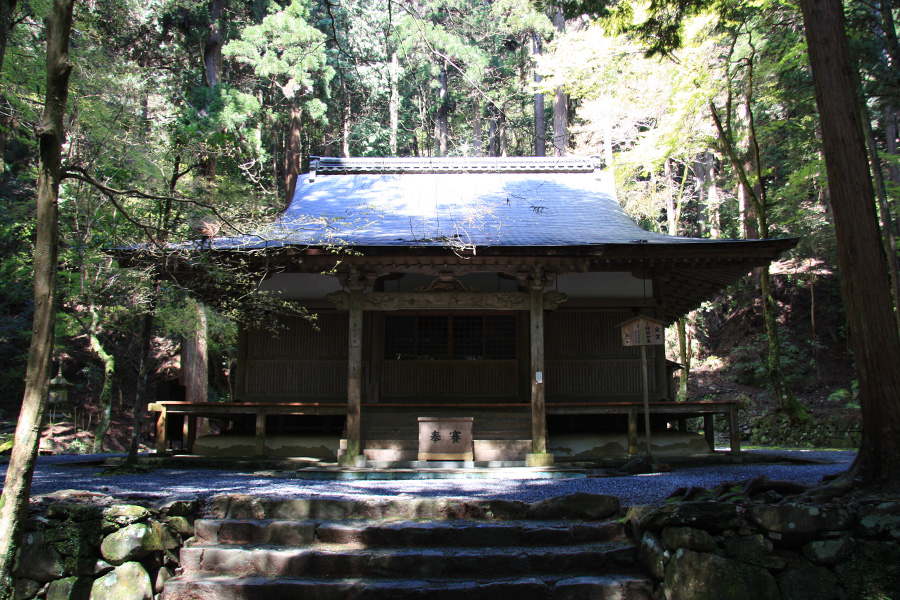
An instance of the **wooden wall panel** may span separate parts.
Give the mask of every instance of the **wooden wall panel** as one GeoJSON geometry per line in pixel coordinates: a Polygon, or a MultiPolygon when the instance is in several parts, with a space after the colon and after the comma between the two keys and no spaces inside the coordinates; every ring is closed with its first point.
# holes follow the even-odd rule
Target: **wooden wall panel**
{"type": "Polygon", "coordinates": [[[248,398],[264,401],[269,397],[294,401],[303,401],[304,397],[346,399],[347,389],[347,361],[253,361],[248,365],[247,382],[248,398]]]}
{"type": "Polygon", "coordinates": [[[562,308],[547,315],[545,322],[545,355],[548,360],[563,359],[595,359],[619,357],[640,357],[640,348],[623,346],[618,325],[634,316],[631,311],[613,310],[584,311],[580,310],[567,311],[562,308]]]}
{"type": "Polygon", "coordinates": [[[438,397],[442,398],[453,397],[460,401],[464,401],[468,398],[515,398],[517,391],[518,364],[514,359],[504,361],[383,361],[382,366],[381,397],[383,401],[390,402],[392,398],[416,398],[426,403],[429,398],[438,397]]]}
{"type": "MultiPolygon", "coordinates": [[[[549,400],[569,400],[602,401],[612,399],[641,399],[643,394],[641,374],[640,347],[623,347],[618,325],[632,317],[632,310],[568,310],[560,309],[549,314],[545,321],[546,385],[549,400]]],[[[654,389],[656,377],[655,361],[652,357],[648,361],[648,378],[650,389],[654,389]]]]}
{"type": "Polygon", "coordinates": [[[250,361],[257,359],[346,359],[348,348],[348,313],[320,312],[316,320],[317,330],[305,319],[298,317],[284,317],[282,321],[286,328],[276,332],[258,329],[249,330],[249,339],[248,357],[250,361]]]}
{"type": "MultiPolygon", "coordinates": [[[[546,373],[545,378],[548,396],[559,397],[587,396],[592,401],[603,401],[605,396],[617,397],[632,396],[638,399],[643,397],[641,362],[640,358],[634,359],[584,360],[563,360],[547,361],[545,365],[546,373]]],[[[651,391],[655,384],[654,360],[648,358],[648,381],[651,391]]]]}
{"type": "Polygon", "coordinates": [[[348,317],[347,313],[321,312],[316,319],[317,330],[306,320],[299,317],[283,317],[282,322],[286,327],[277,332],[252,328],[248,333],[248,342],[245,396],[249,401],[297,401],[329,399],[333,401],[347,401],[347,387],[348,317]]]}

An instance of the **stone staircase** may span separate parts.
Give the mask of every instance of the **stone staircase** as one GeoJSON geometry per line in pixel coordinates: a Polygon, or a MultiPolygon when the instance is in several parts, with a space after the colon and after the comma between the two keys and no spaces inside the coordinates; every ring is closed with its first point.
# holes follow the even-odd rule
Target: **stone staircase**
{"type": "Polygon", "coordinates": [[[579,494],[576,503],[568,496],[535,504],[498,500],[472,501],[421,499],[382,501],[293,500],[279,501],[237,496],[218,497],[211,503],[204,518],[195,522],[195,537],[181,551],[182,574],[166,582],[161,600],[331,600],[433,598],[461,599],[572,600],[582,599],[649,600],[653,583],[638,570],[635,546],[627,539],[622,521],[607,518],[617,514],[618,504],[614,497],[579,494]]]}
{"type": "MultiPolygon", "coordinates": [[[[464,416],[473,418],[474,458],[475,462],[506,461],[525,461],[525,454],[532,452],[531,427],[531,414],[525,407],[511,405],[509,409],[486,410],[479,407],[458,407],[451,409],[415,409],[411,410],[395,409],[391,411],[366,411],[361,416],[361,435],[363,442],[363,452],[369,461],[400,462],[416,461],[418,457],[418,417],[464,416]]],[[[346,432],[340,442],[339,456],[346,452],[346,432]]]]}

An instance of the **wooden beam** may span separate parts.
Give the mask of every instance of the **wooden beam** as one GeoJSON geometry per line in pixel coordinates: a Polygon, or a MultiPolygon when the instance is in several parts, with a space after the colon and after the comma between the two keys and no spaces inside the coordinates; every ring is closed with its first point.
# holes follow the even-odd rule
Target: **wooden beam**
{"type": "MultiPolygon", "coordinates": [[[[530,310],[529,293],[521,292],[494,293],[490,292],[399,292],[395,293],[371,292],[361,296],[360,304],[363,311],[390,311],[420,309],[429,310],[475,309],[482,310],[530,310]]],[[[567,295],[560,292],[550,291],[542,294],[541,304],[548,310],[555,309],[558,304],[566,301],[567,295]]],[[[327,299],[339,309],[349,310],[352,293],[340,291],[328,294],[327,299]]]]}

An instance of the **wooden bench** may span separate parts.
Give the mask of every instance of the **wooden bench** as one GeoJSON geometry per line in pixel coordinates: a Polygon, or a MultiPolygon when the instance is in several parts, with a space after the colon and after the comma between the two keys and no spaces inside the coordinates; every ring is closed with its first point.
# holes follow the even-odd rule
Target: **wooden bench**
{"type": "Polygon", "coordinates": [[[347,409],[346,403],[314,403],[280,402],[258,403],[227,402],[221,403],[197,403],[178,401],[163,401],[150,404],[148,410],[159,412],[156,427],[156,438],[157,453],[165,453],[167,449],[167,420],[169,415],[185,416],[186,422],[185,440],[188,453],[193,452],[193,447],[196,436],[196,423],[198,417],[217,418],[229,418],[238,415],[255,415],[256,433],[254,455],[265,456],[265,439],[266,417],[270,415],[346,415],[347,409]]]}
{"type": "MultiPolygon", "coordinates": [[[[740,434],[738,420],[739,401],[692,401],[688,402],[658,401],[649,403],[649,412],[653,415],[670,415],[677,416],[679,420],[694,417],[703,417],[705,438],[711,450],[714,450],[714,415],[723,415],[729,420],[730,450],[735,453],[740,453],[740,434]]],[[[548,402],[546,406],[547,415],[609,414],[628,415],[628,433],[629,453],[637,454],[637,427],[638,415],[644,412],[643,402],[596,402],[570,403],[548,402]]]]}

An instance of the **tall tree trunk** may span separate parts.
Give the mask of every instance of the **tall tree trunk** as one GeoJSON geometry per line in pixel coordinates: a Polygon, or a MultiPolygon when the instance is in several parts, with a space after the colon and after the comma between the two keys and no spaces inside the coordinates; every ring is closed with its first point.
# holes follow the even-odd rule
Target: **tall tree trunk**
{"type": "Polygon", "coordinates": [[[504,157],[508,157],[507,117],[504,111],[499,111],[497,122],[498,128],[497,132],[499,140],[499,156],[504,157]]]}
{"type": "MultiPolygon", "coordinates": [[[[224,8],[224,0],[211,0],[209,6],[209,28],[203,51],[203,85],[211,89],[220,84],[220,77],[223,41],[219,24],[224,8]]],[[[217,157],[213,154],[205,154],[200,161],[200,171],[204,179],[210,182],[215,180],[217,169],[217,157]]]]}
{"type": "Polygon", "coordinates": [[[489,155],[495,157],[500,155],[499,126],[498,128],[499,112],[495,104],[491,103],[488,108],[490,117],[489,142],[489,155]]]}
{"type": "Polygon", "coordinates": [[[103,449],[103,442],[111,421],[113,377],[115,373],[115,358],[104,349],[99,339],[99,332],[100,320],[95,306],[90,306],[91,322],[88,330],[89,348],[97,355],[103,366],[103,381],[99,397],[99,405],[98,422],[93,442],[92,453],[101,453],[103,449]]]}
{"type": "MultiPolygon", "coordinates": [[[[893,106],[887,106],[884,111],[884,124],[886,144],[886,149],[889,154],[896,157],[898,154],[898,139],[897,112],[893,106]]],[[[893,183],[900,186],[900,168],[893,160],[888,167],[888,178],[893,183]]],[[[894,225],[896,234],[896,222],[894,225]]]]}
{"type": "Polygon", "coordinates": [[[719,208],[720,204],[719,192],[716,179],[715,164],[715,158],[712,152],[705,152],[704,166],[707,189],[707,202],[709,233],[710,237],[716,239],[721,235],[721,221],[719,208]]]}
{"type": "MultiPolygon", "coordinates": [[[[799,402],[785,379],[781,356],[780,336],[777,325],[777,310],[771,287],[771,279],[769,265],[760,268],[759,282],[762,301],[762,309],[768,342],[767,347],[766,370],[769,383],[781,409],[794,421],[804,421],[811,418],[809,411],[799,402]]],[[[756,186],[751,183],[748,174],[738,156],[734,145],[730,126],[725,128],[714,104],[710,102],[711,113],[717,130],[720,149],[729,159],[738,177],[746,198],[750,201],[757,224],[759,239],[768,239],[768,226],[766,209],[767,203],[762,176],[762,169],[750,101],[748,92],[747,104],[749,119],[749,134],[751,150],[754,156],[756,186]]],[[[752,70],[750,70],[748,86],[752,89],[752,70]]]]}
{"type": "Polygon", "coordinates": [[[140,341],[137,386],[133,410],[132,429],[126,464],[136,465],[138,450],[142,437],[142,425],[149,395],[148,382],[151,364],[150,349],[151,336],[154,318],[152,313],[149,312],[139,316],[140,321],[139,334],[140,341]]]}
{"type": "Polygon", "coordinates": [[[868,110],[864,103],[861,103],[861,112],[865,120],[863,124],[866,144],[881,221],[881,232],[886,252],[889,268],[892,295],[895,309],[895,319],[900,333],[900,314],[896,309],[900,307],[900,265],[898,265],[897,244],[893,229],[892,215],[886,191],[884,178],[876,142],[868,116],[868,110]]]}
{"type": "Polygon", "coordinates": [[[190,335],[186,336],[182,342],[181,361],[181,374],[182,384],[186,389],[186,401],[191,402],[206,402],[208,383],[207,321],[206,308],[197,301],[193,306],[194,313],[192,317],[194,321],[190,335]]]}
{"type": "MultiPolygon", "coordinates": [[[[568,148],[568,106],[567,97],[561,85],[555,89],[554,104],[554,156],[565,156],[568,148]]],[[[565,18],[560,3],[553,18],[553,22],[557,30],[557,32],[561,34],[565,32],[565,18]]]]}
{"type": "Polygon", "coordinates": [[[203,66],[204,86],[212,88],[219,84],[222,59],[223,38],[221,33],[220,22],[224,8],[224,0],[210,0],[209,7],[209,29],[204,46],[203,57],[203,66]]]}
{"type": "Polygon", "coordinates": [[[476,96],[473,101],[473,156],[478,157],[482,155],[483,136],[482,129],[481,108],[480,97],[476,96]]]}
{"type": "MultiPolygon", "coordinates": [[[[534,96],[535,147],[535,156],[546,156],[546,123],[544,94],[538,91],[534,96]]],[[[535,32],[531,34],[532,50],[532,55],[536,57],[542,55],[542,41],[539,33],[535,32]]],[[[536,69],[536,61],[535,59],[534,83],[540,83],[543,79],[536,69]]]]}
{"type": "Polygon", "coordinates": [[[692,351],[691,336],[687,326],[687,321],[685,317],[680,317],[677,322],[677,333],[681,365],[679,383],[679,389],[677,397],[678,401],[686,401],[688,396],[688,383],[691,365],[691,357],[692,351]]]}
{"type": "Polygon", "coordinates": [[[447,71],[443,65],[438,76],[438,90],[436,107],[435,122],[434,156],[446,156],[448,149],[448,123],[449,105],[447,71]]]}
{"type": "Polygon", "coordinates": [[[39,157],[34,266],[34,312],[31,341],[26,373],[25,390],[0,503],[0,600],[13,600],[15,593],[15,562],[27,515],[30,490],[39,444],[41,423],[46,406],[52,367],[52,356],[56,311],[56,285],[58,246],[58,195],[60,176],[61,148],[64,135],[63,120],[67,98],[69,77],[73,66],[68,55],[74,0],[54,0],[50,13],[45,20],[47,41],[46,88],[43,116],[39,130],[39,157]]]}
{"type": "Polygon", "coordinates": [[[808,50],[815,88],[836,233],[838,265],[841,271],[844,302],[854,351],[863,421],[863,440],[851,473],[861,475],[866,483],[881,485],[893,491],[900,490],[900,395],[900,336],[895,325],[884,250],[880,240],[871,175],[869,171],[856,88],[856,77],[847,42],[843,9],[840,0],[801,0],[808,50]]]}
{"type": "Polygon", "coordinates": [[[297,178],[301,171],[302,153],[302,108],[295,104],[290,108],[290,121],[285,143],[283,156],[284,180],[286,192],[286,199],[285,206],[289,205],[292,200],[296,187],[297,178]]]}
{"type": "Polygon", "coordinates": [[[16,8],[17,0],[0,0],[0,73],[2,73],[2,69],[9,33],[12,26],[12,16],[16,8]]]}
{"type": "Polygon", "coordinates": [[[398,152],[399,107],[400,103],[399,80],[400,68],[399,63],[398,54],[395,50],[391,56],[391,61],[389,66],[390,88],[389,108],[390,130],[390,135],[389,140],[391,156],[397,156],[398,152]]]}
{"type": "Polygon", "coordinates": [[[613,181],[614,179],[614,156],[612,136],[612,129],[613,129],[611,116],[608,111],[606,111],[603,118],[603,132],[604,136],[603,140],[604,160],[606,169],[609,173],[613,181]]]}
{"type": "Polygon", "coordinates": [[[350,158],[350,145],[351,123],[351,106],[349,96],[345,95],[345,101],[342,119],[342,155],[346,158],[350,158]]]}

